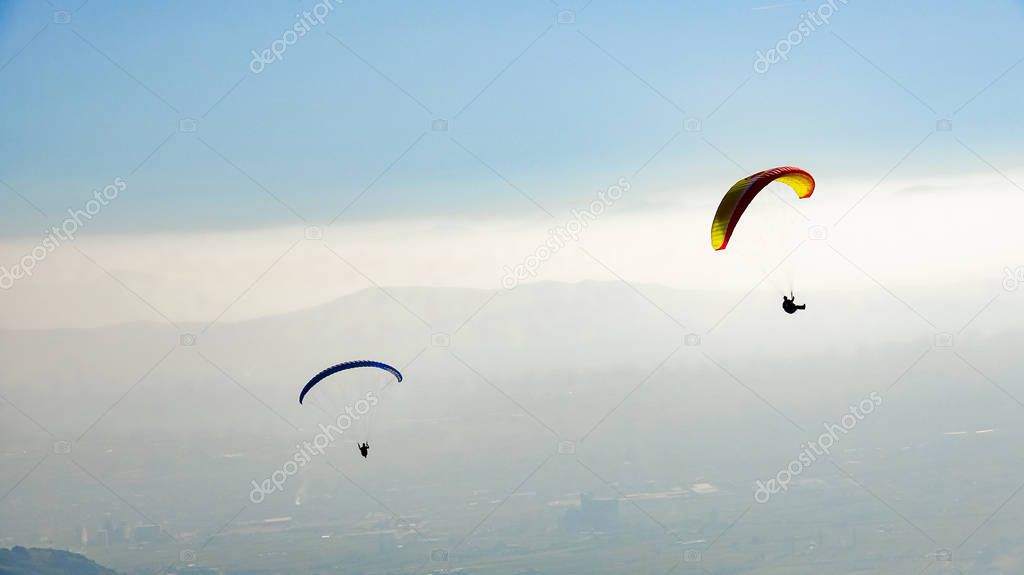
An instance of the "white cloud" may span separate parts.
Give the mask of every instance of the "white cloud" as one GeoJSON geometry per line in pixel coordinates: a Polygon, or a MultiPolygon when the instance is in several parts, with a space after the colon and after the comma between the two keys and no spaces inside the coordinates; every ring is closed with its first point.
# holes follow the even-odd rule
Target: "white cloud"
{"type": "MultiPolygon", "coordinates": [[[[159,320],[162,313],[176,321],[208,321],[222,314],[225,321],[269,315],[309,307],[373,286],[457,286],[500,290],[504,266],[519,263],[547,237],[549,230],[569,218],[567,210],[550,220],[540,218],[428,219],[348,224],[325,230],[323,241],[303,239],[306,231],[298,228],[221,232],[85,237],[51,255],[31,276],[0,295],[0,326],[10,328],[73,326],[83,327],[137,320],[159,320]],[[99,269],[78,248],[110,273],[99,269]]],[[[808,242],[761,287],[785,290],[792,272],[801,291],[838,290],[874,284],[851,265],[845,257],[886,286],[944,284],[999,278],[1004,267],[1024,264],[1018,213],[1024,213],[1024,194],[999,176],[970,175],[955,179],[894,181],[875,188],[836,228],[831,225],[874,185],[871,181],[836,184],[820,181],[814,198],[792,201],[783,187],[778,195],[804,216],[772,197],[758,197],[726,252],[713,252],[708,245],[708,230],[718,193],[708,192],[706,204],[632,212],[616,204],[583,232],[580,244],[601,262],[596,262],[574,244],[559,252],[541,268],[535,281],[613,280],[614,273],[635,283],[654,283],[685,289],[749,290],[819,223],[828,226],[828,242],[808,242]]],[[[30,239],[0,243],[0,265],[10,265],[35,243],[30,239]]]]}

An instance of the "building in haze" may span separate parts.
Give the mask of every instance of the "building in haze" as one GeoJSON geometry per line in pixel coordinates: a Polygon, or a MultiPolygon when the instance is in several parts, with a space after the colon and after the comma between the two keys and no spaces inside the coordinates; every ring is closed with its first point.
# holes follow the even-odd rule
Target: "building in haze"
{"type": "Polygon", "coordinates": [[[136,543],[155,543],[160,540],[161,532],[160,526],[155,524],[141,524],[132,529],[132,540],[136,543]]]}
{"type": "Polygon", "coordinates": [[[576,534],[583,532],[614,532],[618,530],[619,524],[619,500],[612,498],[596,498],[588,493],[581,494],[580,507],[567,509],[561,518],[560,527],[565,533],[576,534]]]}

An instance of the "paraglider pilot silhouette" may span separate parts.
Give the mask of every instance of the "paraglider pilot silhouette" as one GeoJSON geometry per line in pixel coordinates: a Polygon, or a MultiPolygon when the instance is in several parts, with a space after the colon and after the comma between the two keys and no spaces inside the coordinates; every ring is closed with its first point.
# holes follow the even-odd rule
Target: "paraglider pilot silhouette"
{"type": "Polygon", "coordinates": [[[363,442],[362,444],[358,444],[358,447],[361,454],[364,458],[368,458],[368,453],[369,447],[368,442],[363,442]]]}
{"type": "Polygon", "coordinates": [[[788,298],[783,294],[783,302],[782,306],[784,311],[789,314],[794,314],[798,310],[802,310],[806,309],[806,305],[803,304],[799,305],[795,304],[795,299],[792,292],[788,298]]]}

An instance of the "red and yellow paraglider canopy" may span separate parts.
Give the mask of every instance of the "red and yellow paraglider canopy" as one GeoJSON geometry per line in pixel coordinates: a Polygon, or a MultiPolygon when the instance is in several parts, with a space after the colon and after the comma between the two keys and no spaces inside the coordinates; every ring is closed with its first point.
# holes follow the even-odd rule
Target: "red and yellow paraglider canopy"
{"type": "Polygon", "coordinates": [[[785,166],[758,172],[735,183],[724,196],[716,212],[711,229],[711,244],[716,251],[725,249],[740,218],[754,197],[769,184],[778,181],[788,184],[801,199],[812,196],[815,186],[814,178],[806,171],[795,167],[785,166]]]}

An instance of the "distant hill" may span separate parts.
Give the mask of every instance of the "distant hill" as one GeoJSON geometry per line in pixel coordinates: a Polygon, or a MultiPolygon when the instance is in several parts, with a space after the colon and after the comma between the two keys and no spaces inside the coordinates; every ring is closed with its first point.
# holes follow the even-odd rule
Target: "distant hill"
{"type": "MultiPolygon", "coordinates": [[[[936,332],[966,330],[956,334],[956,349],[995,381],[1020,382],[1010,358],[1024,345],[1024,333],[1018,324],[1024,300],[1004,295],[983,311],[992,294],[965,286],[955,299],[944,291],[902,291],[895,297],[883,289],[803,294],[809,312],[792,318],[780,310],[780,298],[769,288],[738,292],[696,292],[637,283],[587,281],[574,284],[542,282],[496,291],[443,287],[392,287],[356,292],[317,307],[270,317],[205,325],[140,322],[92,329],[0,330],[0,395],[58,435],[77,436],[116,404],[92,432],[121,438],[126,433],[180,434],[229,433],[287,434],[294,431],[283,420],[315,430],[316,414],[299,407],[296,387],[325,366],[348,359],[369,358],[385,360],[400,368],[410,384],[388,415],[391,421],[455,417],[517,407],[495,392],[500,389],[542,420],[560,421],[559,434],[585,434],[628,391],[675,351],[662,373],[679,381],[725,381],[714,390],[738,386],[720,367],[748,384],[772,372],[771,392],[788,413],[805,408],[812,412],[862,396],[867,386],[894,379],[935,342],[936,332]],[[804,393],[806,382],[831,382],[812,394],[804,393]],[[690,332],[701,338],[699,348],[685,343],[690,332]],[[918,318],[914,309],[936,324],[918,318]]],[[[34,441],[39,431],[23,417],[0,417],[0,436],[9,441],[34,441]]],[[[727,418],[739,413],[733,398],[708,405],[727,418]]],[[[914,371],[938,377],[949,371],[928,361],[914,371]]],[[[705,410],[692,416],[712,416],[705,410]]]]}
{"type": "Polygon", "coordinates": [[[75,553],[53,549],[37,548],[27,548],[16,546],[10,549],[0,549],[0,575],[119,575],[116,571],[106,568],[83,556],[75,553]]]}

